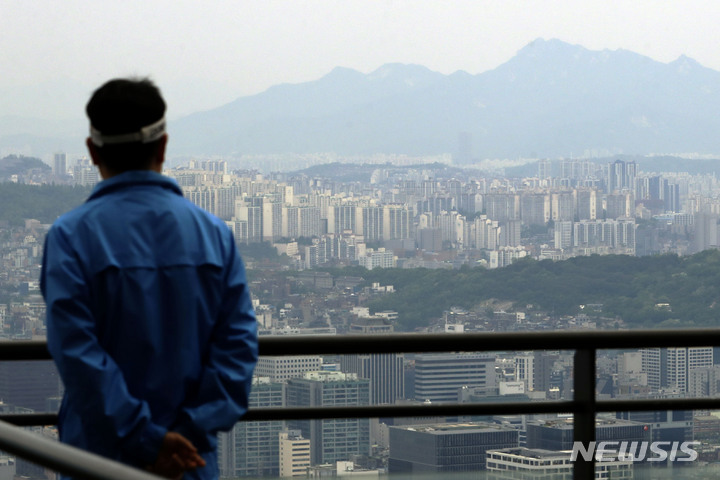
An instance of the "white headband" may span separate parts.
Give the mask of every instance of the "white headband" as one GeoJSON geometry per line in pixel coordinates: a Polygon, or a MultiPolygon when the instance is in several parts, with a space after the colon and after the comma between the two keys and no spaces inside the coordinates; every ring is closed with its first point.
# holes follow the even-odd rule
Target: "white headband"
{"type": "Polygon", "coordinates": [[[149,143],[159,139],[165,134],[165,130],[166,122],[164,117],[156,122],[142,128],[137,132],[127,134],[109,135],[104,135],[91,125],[90,128],[90,136],[91,140],[96,146],[101,147],[107,144],[116,144],[138,142],[145,143],[149,143]]]}

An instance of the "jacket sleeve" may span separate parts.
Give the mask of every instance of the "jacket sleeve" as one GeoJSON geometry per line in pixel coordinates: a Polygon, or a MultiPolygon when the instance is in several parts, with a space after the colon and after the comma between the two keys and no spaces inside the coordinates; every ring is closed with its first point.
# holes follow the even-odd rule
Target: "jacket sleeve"
{"type": "MultiPolygon", "coordinates": [[[[119,448],[126,454],[144,464],[152,464],[156,460],[166,429],[152,422],[150,409],[147,403],[134,397],[129,393],[124,377],[118,366],[98,342],[96,323],[91,310],[90,288],[78,254],[73,249],[64,232],[59,227],[52,227],[46,239],[41,278],[41,289],[47,305],[47,326],[48,348],[57,366],[66,390],[66,396],[73,404],[73,408],[83,416],[83,425],[105,438],[112,435],[117,439],[119,448]]],[[[86,440],[91,441],[94,434],[90,433],[86,440]]]]}
{"type": "Polygon", "coordinates": [[[232,428],[247,410],[253,372],[258,355],[257,324],[248,289],[244,267],[234,242],[231,232],[227,230],[228,243],[225,282],[226,286],[218,319],[210,340],[209,352],[200,379],[199,385],[195,395],[187,399],[175,425],[170,429],[175,430],[189,438],[199,450],[203,451],[212,447],[208,442],[209,435],[232,428]]]}

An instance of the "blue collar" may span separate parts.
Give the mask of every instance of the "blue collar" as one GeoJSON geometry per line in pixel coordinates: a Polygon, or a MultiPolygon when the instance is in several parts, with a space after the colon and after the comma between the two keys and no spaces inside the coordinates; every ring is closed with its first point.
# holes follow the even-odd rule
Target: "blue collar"
{"type": "Polygon", "coordinates": [[[183,195],[182,191],[177,183],[174,179],[150,170],[132,170],[114,176],[97,184],[88,198],[88,201],[99,197],[116,190],[132,186],[142,185],[157,186],[169,189],[181,196],[183,195]]]}

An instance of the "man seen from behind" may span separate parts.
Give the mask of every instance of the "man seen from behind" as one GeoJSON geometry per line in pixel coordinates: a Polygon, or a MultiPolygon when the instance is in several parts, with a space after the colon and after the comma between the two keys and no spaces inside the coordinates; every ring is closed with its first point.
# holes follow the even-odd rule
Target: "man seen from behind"
{"type": "Polygon", "coordinates": [[[87,147],[103,178],[83,205],[59,218],[47,234],[40,285],[47,305],[48,347],[66,387],[59,417],[60,441],[170,478],[209,479],[218,477],[216,433],[230,429],[246,411],[253,370],[257,359],[257,329],[243,266],[230,229],[221,221],[186,200],[176,182],[161,174],[168,137],[165,132],[165,103],[158,89],[147,79],[115,79],[95,91],[86,108],[91,124],[87,147]]]}

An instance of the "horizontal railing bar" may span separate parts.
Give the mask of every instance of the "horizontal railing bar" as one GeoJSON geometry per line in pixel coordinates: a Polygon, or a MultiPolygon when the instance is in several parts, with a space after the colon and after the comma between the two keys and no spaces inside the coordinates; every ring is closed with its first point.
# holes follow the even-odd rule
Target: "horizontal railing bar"
{"type": "MultiPolygon", "coordinates": [[[[251,408],[242,419],[246,421],[300,420],[326,418],[380,418],[462,416],[539,414],[548,413],[566,413],[571,414],[579,411],[584,407],[580,401],[546,401],[534,402],[519,402],[451,404],[405,405],[314,407],[251,408]]],[[[622,400],[600,401],[596,403],[596,412],[674,410],[691,410],[720,409],[720,398],[712,399],[672,399],[650,400],[622,400]]]]}
{"type": "MultiPolygon", "coordinates": [[[[490,415],[559,413],[574,413],[582,406],[576,401],[546,401],[534,402],[521,402],[409,405],[352,406],[341,407],[251,408],[243,418],[243,421],[266,421],[323,418],[382,418],[490,415]]],[[[700,398],[696,399],[675,398],[665,399],[610,400],[596,401],[596,412],[650,411],[673,410],[697,410],[720,409],[720,398],[700,398]]],[[[0,420],[18,426],[37,426],[57,424],[58,414],[45,413],[41,414],[24,414],[0,415],[0,420]]]]}
{"type": "Polygon", "coordinates": [[[52,358],[47,349],[47,342],[42,340],[23,340],[19,341],[0,341],[0,361],[38,360],[51,360],[52,358]]]}
{"type": "MultiPolygon", "coordinates": [[[[521,402],[409,405],[348,406],[342,407],[251,408],[242,419],[246,421],[265,421],[318,418],[368,418],[453,416],[564,413],[575,413],[581,406],[579,402],[571,401],[545,401],[535,402],[521,402]]],[[[667,399],[611,400],[597,401],[595,411],[602,412],[646,411],[671,410],[697,410],[720,409],[720,398],[700,398],[696,399],[675,398],[667,399]]],[[[0,415],[0,420],[18,426],[57,425],[58,414],[43,413],[41,414],[22,414],[0,415]]]]}
{"type": "Polygon", "coordinates": [[[676,410],[705,410],[720,409],[720,398],[675,398],[671,399],[646,399],[624,400],[611,400],[597,401],[595,405],[598,412],[649,411],[676,410]]]}
{"type": "Polygon", "coordinates": [[[461,404],[396,405],[360,406],[325,407],[320,408],[312,407],[254,408],[249,409],[242,421],[297,420],[331,418],[380,418],[403,417],[422,417],[488,415],[529,413],[548,413],[565,412],[570,413],[578,408],[578,404],[573,401],[558,401],[554,402],[536,402],[461,404]]]}
{"type": "Polygon", "coordinates": [[[21,429],[8,423],[0,421],[0,449],[75,478],[87,480],[157,480],[162,478],[94,454],[90,453],[21,429]]]}
{"type": "Polygon", "coordinates": [[[24,427],[29,426],[42,426],[57,425],[58,419],[58,414],[54,413],[30,413],[26,414],[6,414],[0,415],[0,420],[16,426],[24,427]]]}
{"type": "Polygon", "coordinates": [[[499,351],[536,350],[574,350],[586,348],[606,349],[674,347],[707,346],[720,345],[720,329],[664,330],[593,331],[512,332],[506,333],[421,334],[358,335],[342,335],[330,336],[320,335],[298,336],[260,336],[260,355],[267,356],[333,354],[392,353],[410,353],[499,351]]]}
{"type": "MultiPolygon", "coordinates": [[[[260,336],[260,354],[266,356],[321,354],[392,353],[424,353],[458,351],[573,350],[585,348],[606,349],[675,347],[720,345],[720,329],[651,330],[605,331],[555,331],[532,332],[441,334],[338,335],[280,336],[260,336]]],[[[45,341],[0,341],[0,361],[11,360],[51,360],[45,341]]]]}

